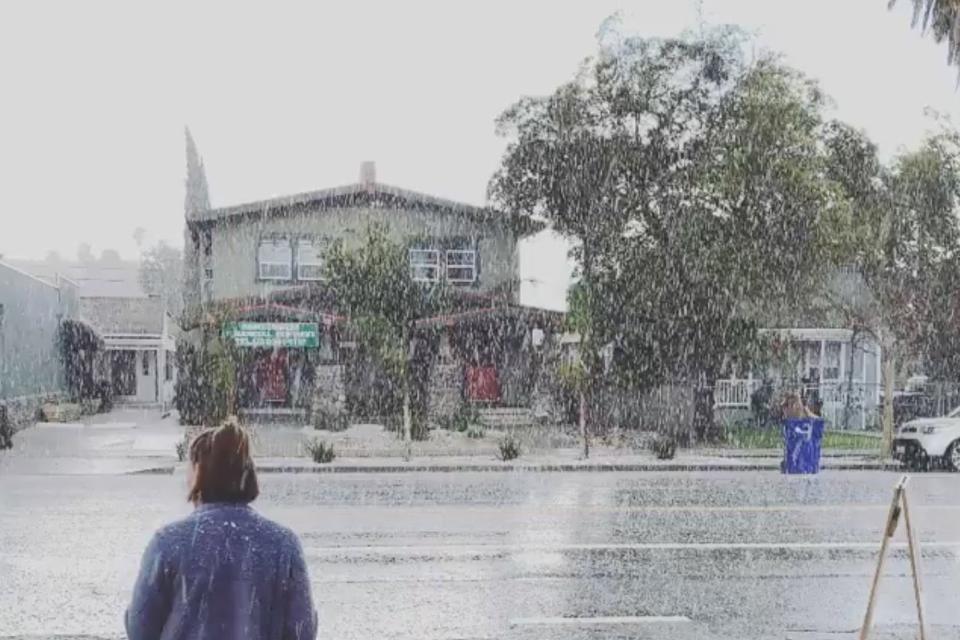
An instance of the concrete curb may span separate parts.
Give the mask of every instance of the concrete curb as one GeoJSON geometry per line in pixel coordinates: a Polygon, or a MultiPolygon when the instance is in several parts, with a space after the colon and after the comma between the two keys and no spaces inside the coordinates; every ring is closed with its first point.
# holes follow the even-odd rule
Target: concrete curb
{"type": "MultiPolygon", "coordinates": [[[[257,466],[257,472],[263,474],[324,474],[347,473],[405,473],[512,472],[540,473],[559,472],[726,472],[751,471],[780,472],[780,464],[757,464],[727,465],[707,463],[646,464],[640,463],[606,464],[458,464],[450,465],[410,463],[406,464],[362,465],[273,465],[257,466]]],[[[820,471],[901,471],[900,465],[893,463],[869,462],[828,464],[823,466],[820,471]]],[[[168,466],[131,471],[126,475],[173,475],[176,466],[168,466]]]]}

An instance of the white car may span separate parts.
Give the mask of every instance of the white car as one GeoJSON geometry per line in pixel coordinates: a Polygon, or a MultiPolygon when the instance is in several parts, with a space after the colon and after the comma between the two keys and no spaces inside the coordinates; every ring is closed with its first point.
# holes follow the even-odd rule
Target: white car
{"type": "Polygon", "coordinates": [[[909,467],[922,468],[928,466],[932,462],[941,461],[953,471],[960,471],[960,406],[944,417],[934,418],[917,418],[902,425],[897,431],[893,444],[893,457],[909,467]]]}

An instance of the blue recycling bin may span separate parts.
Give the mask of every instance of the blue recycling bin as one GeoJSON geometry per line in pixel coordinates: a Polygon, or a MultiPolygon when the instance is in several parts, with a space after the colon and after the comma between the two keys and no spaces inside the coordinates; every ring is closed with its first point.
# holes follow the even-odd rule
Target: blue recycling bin
{"type": "Polygon", "coordinates": [[[782,429],[784,444],[784,459],[781,465],[782,472],[786,474],[815,474],[820,471],[821,445],[824,429],[824,419],[817,417],[791,418],[783,421],[782,429]]]}

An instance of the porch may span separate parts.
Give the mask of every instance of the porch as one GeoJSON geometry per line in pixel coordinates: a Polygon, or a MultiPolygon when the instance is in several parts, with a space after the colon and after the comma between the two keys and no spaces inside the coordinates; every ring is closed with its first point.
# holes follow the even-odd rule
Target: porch
{"type": "Polygon", "coordinates": [[[728,367],[728,375],[716,381],[714,389],[714,407],[722,413],[734,414],[752,411],[755,394],[766,386],[769,393],[777,394],[785,390],[797,391],[808,397],[819,398],[823,416],[833,428],[867,429],[876,419],[881,397],[880,346],[871,336],[846,329],[831,329],[815,328],[767,330],[774,334],[774,358],[765,366],[744,369],[732,364],[728,367]]]}
{"type": "Polygon", "coordinates": [[[545,388],[543,381],[545,354],[555,347],[562,318],[561,313],[527,307],[506,305],[472,310],[424,320],[418,323],[418,329],[439,331],[437,354],[433,364],[428,403],[432,414],[447,414],[449,407],[466,403],[479,409],[484,422],[494,425],[531,422],[536,415],[543,412],[545,388]]]}

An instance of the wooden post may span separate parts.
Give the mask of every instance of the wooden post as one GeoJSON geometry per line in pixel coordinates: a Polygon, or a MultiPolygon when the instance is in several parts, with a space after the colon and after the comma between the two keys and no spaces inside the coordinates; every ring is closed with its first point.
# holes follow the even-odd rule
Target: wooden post
{"type": "Polygon", "coordinates": [[[879,584],[882,574],[890,541],[893,537],[898,526],[901,513],[904,517],[907,534],[914,589],[920,632],[919,636],[920,640],[926,640],[925,622],[923,613],[922,598],[919,569],[919,549],[909,517],[909,512],[905,489],[909,478],[903,475],[894,488],[894,493],[885,523],[877,566],[871,585],[867,608],[858,640],[867,640],[872,626],[874,610],[877,597],[879,584]]]}
{"type": "Polygon", "coordinates": [[[922,599],[922,589],[920,571],[920,554],[919,543],[916,539],[912,524],[910,517],[907,494],[904,490],[901,495],[901,501],[905,526],[908,542],[910,562],[912,571],[913,583],[919,626],[919,640],[926,640],[926,633],[925,622],[922,599]]]}

